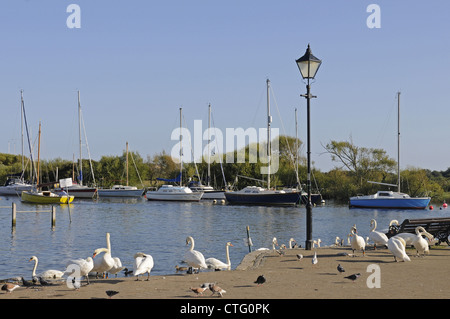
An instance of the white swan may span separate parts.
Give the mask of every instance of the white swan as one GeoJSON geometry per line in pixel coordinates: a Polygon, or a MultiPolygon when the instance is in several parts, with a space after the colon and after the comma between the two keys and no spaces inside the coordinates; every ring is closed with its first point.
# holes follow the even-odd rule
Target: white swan
{"type": "Polygon", "coordinates": [[[430,240],[431,240],[435,237],[429,233],[421,226],[417,226],[415,230],[416,234],[416,238],[414,239],[412,243],[415,248],[416,248],[417,256],[421,256],[420,255],[424,256],[426,254],[424,253],[429,253],[429,245],[427,241],[421,236],[424,235],[430,240]]]}
{"type": "Polygon", "coordinates": [[[148,254],[145,254],[141,252],[139,252],[134,255],[134,258],[133,275],[136,276],[136,281],[140,280],[139,279],[139,275],[143,274],[148,273],[148,278],[145,280],[149,281],[150,273],[154,265],[154,261],[152,256],[148,254]]]}
{"type": "Polygon", "coordinates": [[[41,273],[36,275],[36,270],[39,262],[37,257],[36,256],[32,256],[29,260],[30,261],[35,261],[35,264],[32,273],[32,277],[34,278],[41,277],[45,279],[56,279],[61,278],[64,274],[64,272],[57,270],[47,270],[41,273]]]}
{"type": "Polygon", "coordinates": [[[122,264],[120,258],[116,257],[113,257],[114,263],[113,267],[109,270],[109,273],[115,275],[116,278],[117,276],[117,274],[122,270],[125,268],[122,264]]]}
{"type": "MultiPolygon", "coordinates": [[[[275,237],[273,237],[272,242],[272,249],[275,250],[276,250],[276,246],[280,246],[279,245],[277,241],[277,238],[275,237]]],[[[257,251],[266,250],[270,250],[267,248],[261,248],[257,249],[257,251]]]]}
{"type": "Polygon", "coordinates": [[[394,236],[388,240],[388,245],[387,243],[388,248],[394,256],[394,259],[397,263],[399,260],[397,259],[400,259],[400,261],[410,261],[410,259],[405,250],[406,244],[404,239],[400,237],[394,236]]]}
{"type": "Polygon", "coordinates": [[[370,225],[372,228],[369,234],[369,240],[373,242],[374,244],[374,249],[376,249],[376,246],[379,245],[387,245],[388,240],[387,236],[383,233],[378,231],[376,231],[377,223],[375,219],[373,219],[370,221],[370,225]]]}
{"type": "Polygon", "coordinates": [[[230,270],[231,268],[231,263],[229,253],[229,247],[232,246],[231,242],[227,242],[226,245],[226,257],[227,263],[225,263],[215,258],[207,258],[205,261],[205,262],[208,266],[208,268],[212,268],[218,270],[225,269],[230,270]]]}
{"type": "Polygon", "coordinates": [[[69,276],[73,274],[74,275],[73,277],[81,277],[85,276],[88,284],[89,284],[89,279],[88,275],[92,270],[94,266],[94,262],[92,257],[87,257],[86,259],[80,258],[81,259],[70,260],[70,261],[66,263],[66,269],[64,273],[64,275],[69,276]]]}
{"type": "Polygon", "coordinates": [[[357,235],[355,226],[354,225],[351,229],[351,247],[354,255],[355,250],[362,250],[363,252],[364,257],[365,255],[365,243],[364,238],[358,235],[357,235]]]}
{"type": "Polygon", "coordinates": [[[106,273],[106,278],[108,275],[108,273],[113,266],[114,266],[115,262],[111,255],[110,233],[106,233],[107,248],[99,248],[95,250],[93,255],[92,257],[94,260],[94,266],[92,270],[92,272],[96,272],[98,278],[98,273],[106,273]],[[104,254],[99,256],[96,258],[94,258],[98,255],[103,252],[104,252],[104,254]]]}
{"type": "Polygon", "coordinates": [[[191,244],[190,248],[189,249],[185,254],[184,256],[184,260],[192,270],[192,268],[206,269],[208,267],[205,262],[205,258],[204,258],[203,254],[198,251],[194,250],[194,244],[195,246],[194,239],[190,236],[189,235],[186,239],[186,245],[191,244]]]}

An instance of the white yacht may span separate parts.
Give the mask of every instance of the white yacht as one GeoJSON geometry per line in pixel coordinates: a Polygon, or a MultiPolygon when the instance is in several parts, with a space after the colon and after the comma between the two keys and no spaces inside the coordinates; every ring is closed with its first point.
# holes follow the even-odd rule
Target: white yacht
{"type": "Polygon", "coordinates": [[[158,190],[154,191],[147,191],[146,196],[148,200],[167,201],[199,201],[202,197],[204,193],[200,192],[193,192],[189,187],[181,186],[166,185],[162,185],[158,190]]]}

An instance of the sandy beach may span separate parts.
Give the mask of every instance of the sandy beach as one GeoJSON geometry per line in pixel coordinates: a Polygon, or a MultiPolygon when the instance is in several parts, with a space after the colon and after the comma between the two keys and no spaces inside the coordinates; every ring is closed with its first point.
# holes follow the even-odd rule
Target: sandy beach
{"type": "Polygon", "coordinates": [[[247,255],[234,271],[211,271],[195,274],[175,273],[175,266],[172,273],[165,276],[150,276],[150,280],[146,281],[146,275],[138,281],[133,277],[122,277],[103,279],[92,278],[88,286],[83,279],[80,290],[69,289],[65,281],[50,286],[29,288],[19,287],[11,293],[1,291],[0,299],[30,300],[41,299],[61,300],[66,299],[107,299],[106,290],[114,290],[120,292],[111,299],[182,299],[186,300],[229,299],[391,299],[446,299],[450,294],[450,249],[445,245],[430,248],[430,253],[424,257],[415,257],[416,251],[412,248],[407,249],[411,262],[395,262],[392,254],[386,248],[366,250],[365,256],[357,251],[353,257],[350,247],[335,247],[319,248],[307,251],[303,249],[286,249],[284,255],[280,255],[274,251],[253,252],[247,255]],[[201,295],[196,295],[189,287],[198,287],[205,282],[214,282],[226,291],[222,297],[213,294],[208,289],[201,295]],[[357,273],[362,274],[355,282],[343,277],[357,273]],[[267,281],[261,285],[254,283],[259,275],[264,275],[267,281]],[[314,266],[311,261],[315,250],[319,262],[314,266]],[[340,274],[337,269],[339,263],[346,271],[340,274]],[[296,254],[302,254],[304,259],[298,260],[296,254]]]}

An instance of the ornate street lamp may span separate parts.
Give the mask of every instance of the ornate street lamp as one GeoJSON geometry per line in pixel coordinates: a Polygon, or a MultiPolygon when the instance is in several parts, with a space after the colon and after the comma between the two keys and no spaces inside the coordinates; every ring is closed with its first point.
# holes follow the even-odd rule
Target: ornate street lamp
{"type": "Polygon", "coordinates": [[[307,225],[306,230],[307,234],[305,245],[305,250],[311,250],[312,246],[312,214],[311,191],[311,170],[310,127],[310,98],[316,98],[316,96],[311,95],[310,90],[310,79],[314,79],[315,76],[322,62],[322,61],[314,56],[311,52],[309,43],[306,52],[302,57],[296,60],[297,65],[303,78],[307,80],[307,86],[306,84],[307,93],[300,96],[307,98],[307,192],[308,196],[306,206],[306,213],[307,211],[306,221],[307,225]]]}

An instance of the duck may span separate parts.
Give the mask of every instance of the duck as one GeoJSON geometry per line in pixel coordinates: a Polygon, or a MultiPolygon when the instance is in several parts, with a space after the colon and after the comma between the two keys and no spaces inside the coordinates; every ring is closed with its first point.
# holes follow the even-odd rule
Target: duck
{"type": "Polygon", "coordinates": [[[224,269],[229,270],[231,269],[231,264],[229,252],[229,248],[230,246],[232,247],[233,246],[231,242],[227,242],[225,246],[226,248],[226,257],[227,263],[225,263],[215,258],[207,258],[205,261],[205,262],[208,266],[208,268],[211,268],[216,270],[220,270],[224,269]]]}
{"type": "Polygon", "coordinates": [[[204,256],[201,252],[194,250],[195,244],[194,240],[192,236],[188,236],[186,239],[186,245],[191,245],[189,249],[185,254],[184,257],[184,261],[188,264],[190,272],[192,273],[192,269],[194,268],[203,269],[207,269],[208,267],[205,261],[205,257],[204,256]]]}
{"type": "Polygon", "coordinates": [[[368,237],[370,238],[368,239],[374,243],[374,250],[375,250],[377,245],[387,245],[388,239],[388,238],[384,233],[377,231],[376,232],[377,223],[375,219],[372,219],[370,222],[370,226],[372,227],[368,237]]]}
{"type": "Polygon", "coordinates": [[[36,274],[36,270],[39,262],[38,257],[34,256],[33,256],[28,260],[31,261],[35,261],[35,264],[32,273],[32,278],[36,278],[40,277],[48,279],[61,279],[64,274],[64,272],[62,271],[50,269],[38,274],[36,274]]]}
{"type": "Polygon", "coordinates": [[[357,234],[356,228],[354,225],[351,229],[351,235],[352,233],[351,240],[351,247],[354,255],[355,250],[362,250],[363,254],[364,257],[365,255],[365,243],[364,238],[358,235],[357,234]]]}
{"type": "Polygon", "coordinates": [[[140,252],[139,252],[134,255],[134,260],[133,275],[136,276],[136,281],[139,281],[139,275],[141,275],[147,273],[148,275],[147,279],[145,280],[149,281],[150,273],[154,265],[154,261],[152,256],[151,255],[140,252]]]}

